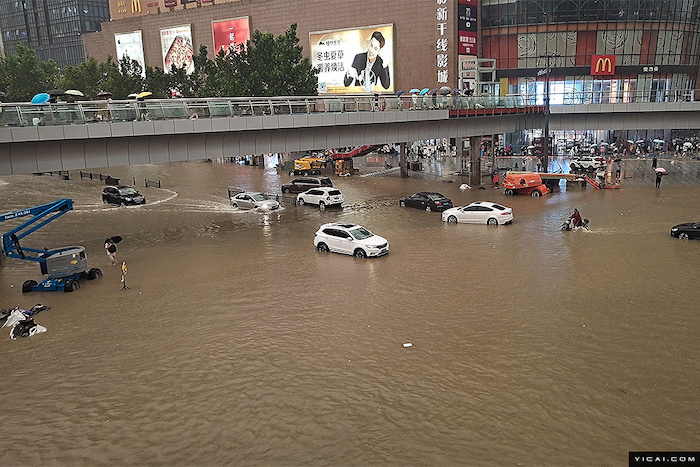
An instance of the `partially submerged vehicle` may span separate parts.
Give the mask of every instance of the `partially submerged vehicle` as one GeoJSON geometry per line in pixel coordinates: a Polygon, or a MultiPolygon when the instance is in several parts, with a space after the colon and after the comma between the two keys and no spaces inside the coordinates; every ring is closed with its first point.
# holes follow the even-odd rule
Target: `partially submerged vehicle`
{"type": "Polygon", "coordinates": [[[551,190],[543,183],[539,174],[532,172],[507,172],[503,178],[502,184],[504,188],[504,195],[510,195],[523,194],[538,197],[550,193],[551,190]]]}

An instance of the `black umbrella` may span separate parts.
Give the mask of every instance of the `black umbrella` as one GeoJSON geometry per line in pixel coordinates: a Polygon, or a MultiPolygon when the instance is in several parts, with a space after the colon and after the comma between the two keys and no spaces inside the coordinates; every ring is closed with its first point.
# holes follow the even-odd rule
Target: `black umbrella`
{"type": "Polygon", "coordinates": [[[122,241],[124,239],[120,236],[114,236],[110,238],[105,242],[110,241],[116,244],[122,241]]]}
{"type": "Polygon", "coordinates": [[[60,96],[64,94],[64,91],[57,89],[53,89],[46,92],[51,96],[60,96]]]}

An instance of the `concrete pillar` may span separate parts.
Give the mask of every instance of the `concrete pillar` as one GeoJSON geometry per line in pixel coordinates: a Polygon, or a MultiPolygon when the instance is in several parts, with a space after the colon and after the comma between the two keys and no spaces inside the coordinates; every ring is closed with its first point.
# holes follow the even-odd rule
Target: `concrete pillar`
{"type": "Polygon", "coordinates": [[[405,178],[408,177],[407,169],[406,156],[406,143],[402,142],[400,145],[399,159],[400,173],[401,178],[405,178]]]}
{"type": "Polygon", "coordinates": [[[472,188],[481,187],[481,174],[480,151],[482,139],[480,135],[475,137],[469,137],[470,142],[469,147],[470,171],[469,182],[472,188]]]}

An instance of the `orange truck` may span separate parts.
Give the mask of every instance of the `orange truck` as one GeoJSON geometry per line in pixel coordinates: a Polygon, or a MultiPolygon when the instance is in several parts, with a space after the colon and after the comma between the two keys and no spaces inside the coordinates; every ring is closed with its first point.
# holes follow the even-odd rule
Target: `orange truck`
{"type": "Polygon", "coordinates": [[[507,172],[503,178],[502,184],[504,188],[504,194],[509,195],[524,194],[537,197],[550,193],[550,189],[544,184],[539,174],[531,172],[507,172]]]}

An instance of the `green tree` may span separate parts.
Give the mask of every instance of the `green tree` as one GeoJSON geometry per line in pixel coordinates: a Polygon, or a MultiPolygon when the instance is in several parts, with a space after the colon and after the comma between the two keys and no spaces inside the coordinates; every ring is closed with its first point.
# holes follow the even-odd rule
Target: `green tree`
{"type": "Polygon", "coordinates": [[[17,47],[15,55],[8,55],[0,60],[0,85],[5,93],[7,101],[16,102],[27,102],[37,93],[45,92],[57,85],[59,77],[58,68],[53,60],[40,63],[34,50],[20,44],[17,47]]]}
{"type": "Polygon", "coordinates": [[[103,76],[106,70],[106,64],[102,64],[93,58],[89,58],[86,62],[76,65],[69,65],[64,68],[62,77],[60,81],[59,89],[74,89],[82,91],[85,95],[87,99],[96,99],[96,95],[101,89],[103,76]]]}
{"type": "Polygon", "coordinates": [[[110,55],[106,64],[104,75],[104,90],[111,92],[114,99],[126,99],[129,94],[142,92],[144,85],[144,80],[142,76],[142,69],[138,62],[130,59],[127,55],[121,58],[118,63],[114,63],[110,55]]]}
{"type": "Polygon", "coordinates": [[[154,68],[150,67],[146,67],[146,76],[144,85],[144,89],[153,93],[152,96],[155,98],[167,98],[171,97],[171,91],[172,87],[171,83],[170,74],[165,73],[163,69],[156,67],[154,68]]]}

